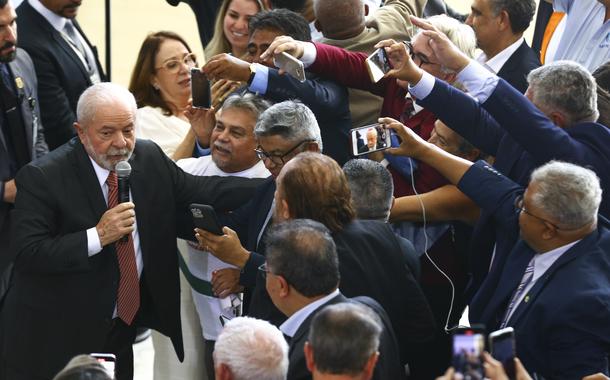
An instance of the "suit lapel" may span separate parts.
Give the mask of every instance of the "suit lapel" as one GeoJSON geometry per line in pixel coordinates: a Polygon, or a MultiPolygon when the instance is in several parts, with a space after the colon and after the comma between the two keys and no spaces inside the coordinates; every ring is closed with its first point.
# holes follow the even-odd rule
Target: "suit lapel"
{"type": "Polygon", "coordinates": [[[524,40],[519,46],[519,47],[509,58],[505,63],[497,74],[501,78],[507,77],[511,77],[513,72],[514,72],[516,67],[524,57],[523,53],[524,49],[529,48],[524,40]]]}
{"type": "Polygon", "coordinates": [[[495,326],[497,323],[496,319],[501,318],[506,310],[507,302],[514,291],[520,283],[526,268],[535,253],[529,246],[520,240],[510,253],[499,281],[496,290],[490,300],[490,304],[486,307],[487,313],[484,319],[488,324],[487,328],[493,328],[489,321],[495,326]]]}
{"type": "Polygon", "coordinates": [[[67,56],[68,56],[72,59],[88,82],[90,82],[89,75],[86,70],[85,66],[84,66],[82,61],[74,51],[73,49],[57,30],[53,29],[52,36],[59,46],[63,49],[67,56]]]}
{"type": "Polygon", "coordinates": [[[545,273],[542,277],[538,279],[534,285],[526,295],[521,303],[520,303],[508,322],[510,326],[515,326],[534,302],[557,271],[574,260],[592,251],[588,248],[598,239],[599,234],[598,230],[595,231],[576,244],[567,251],[561,255],[545,273]]]}
{"type": "Polygon", "coordinates": [[[10,71],[14,80],[18,98],[18,103],[20,108],[22,121],[24,129],[27,147],[27,150],[31,161],[34,157],[34,147],[33,128],[28,127],[33,123],[25,117],[31,112],[25,107],[29,107],[29,102],[28,95],[25,90],[26,83],[24,79],[24,75],[18,63],[16,59],[9,63],[10,71]]]}
{"type": "Polygon", "coordinates": [[[89,157],[79,139],[75,137],[68,143],[74,147],[71,153],[73,156],[72,161],[75,170],[75,174],[81,183],[82,187],[87,195],[90,206],[96,216],[101,216],[108,209],[96,174],[89,157]]]}

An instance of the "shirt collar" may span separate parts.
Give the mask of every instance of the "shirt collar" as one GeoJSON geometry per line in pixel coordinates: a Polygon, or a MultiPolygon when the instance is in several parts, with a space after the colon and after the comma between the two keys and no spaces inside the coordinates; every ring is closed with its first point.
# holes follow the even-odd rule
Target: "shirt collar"
{"type": "Polygon", "coordinates": [[[28,0],[31,6],[47,20],[53,27],[55,29],[59,32],[63,32],[66,23],[68,19],[58,15],[47,8],[38,0],[28,0]]]}
{"type": "Polygon", "coordinates": [[[483,53],[477,58],[477,61],[493,71],[496,75],[501,69],[508,60],[521,45],[524,41],[524,37],[522,37],[512,44],[490,59],[483,53]]]}
{"type": "Polygon", "coordinates": [[[301,325],[309,316],[321,306],[340,294],[339,289],[335,289],[332,293],[322,298],[311,303],[299,310],[291,316],[279,327],[282,332],[286,335],[292,338],[294,336],[301,325]]]}
{"type": "Polygon", "coordinates": [[[103,168],[98,164],[89,156],[88,156],[93,166],[96,175],[100,185],[100,188],[104,186],[108,177],[110,173],[110,171],[104,168],[103,168]]]}
{"type": "Polygon", "coordinates": [[[559,258],[573,246],[578,243],[581,239],[578,240],[544,253],[536,254],[534,257],[534,271],[532,279],[534,281],[541,277],[559,258]]]}

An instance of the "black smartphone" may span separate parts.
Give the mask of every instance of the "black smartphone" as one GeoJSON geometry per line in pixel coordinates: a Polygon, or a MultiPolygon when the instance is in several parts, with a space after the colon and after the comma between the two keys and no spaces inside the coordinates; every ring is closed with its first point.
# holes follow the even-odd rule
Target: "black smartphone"
{"type": "Polygon", "coordinates": [[[504,369],[509,379],[516,379],[516,372],[514,359],[516,356],[516,348],[514,330],[512,327],[508,327],[495,331],[489,335],[489,344],[492,356],[503,364],[504,369]]]}
{"type": "Polygon", "coordinates": [[[192,103],[193,107],[198,108],[211,108],[211,90],[209,81],[203,72],[198,68],[191,68],[191,89],[192,103]]]}
{"type": "Polygon", "coordinates": [[[391,66],[386,52],[384,48],[379,48],[372,53],[366,60],[367,67],[371,80],[376,83],[390,70],[391,70],[391,66]]]}
{"type": "Polygon", "coordinates": [[[115,371],[116,355],[109,353],[91,353],[90,355],[98,361],[104,368],[106,372],[111,378],[115,379],[115,371]]]}
{"type": "Polygon", "coordinates": [[[484,378],[484,371],[482,354],[484,350],[485,342],[483,328],[479,326],[463,327],[457,328],[453,334],[453,353],[452,364],[455,370],[457,377],[466,380],[476,380],[484,378]]]}
{"type": "Polygon", "coordinates": [[[223,235],[222,226],[218,220],[217,216],[213,207],[209,205],[199,204],[191,204],[189,208],[192,214],[193,220],[195,227],[205,230],[217,235],[223,235]]]}
{"type": "Polygon", "coordinates": [[[352,151],[352,156],[359,156],[373,152],[387,149],[391,147],[391,131],[382,125],[380,124],[374,124],[352,129],[350,132],[352,151]]]}

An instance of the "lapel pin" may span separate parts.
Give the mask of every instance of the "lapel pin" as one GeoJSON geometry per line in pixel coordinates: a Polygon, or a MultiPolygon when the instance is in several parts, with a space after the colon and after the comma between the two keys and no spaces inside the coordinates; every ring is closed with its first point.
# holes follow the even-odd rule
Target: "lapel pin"
{"type": "Polygon", "coordinates": [[[24,88],[24,84],[22,78],[20,77],[16,77],[15,80],[16,87],[19,89],[23,89],[24,88]]]}
{"type": "Polygon", "coordinates": [[[529,302],[529,295],[526,295],[524,301],[525,303],[529,302]]]}

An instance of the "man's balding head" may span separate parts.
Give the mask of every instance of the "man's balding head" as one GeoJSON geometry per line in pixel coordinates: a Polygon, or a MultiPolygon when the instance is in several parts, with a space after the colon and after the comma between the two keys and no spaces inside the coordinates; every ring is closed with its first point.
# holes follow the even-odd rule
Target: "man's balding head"
{"type": "Polygon", "coordinates": [[[314,0],[314,12],[316,19],[316,26],[326,38],[339,39],[346,39],[355,36],[364,30],[365,24],[365,15],[366,17],[365,6],[362,0],[314,0]]]}

